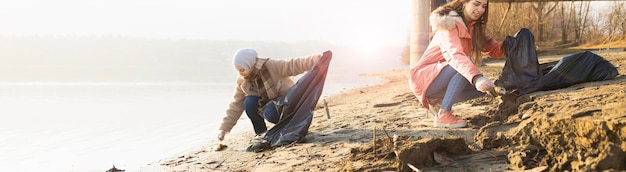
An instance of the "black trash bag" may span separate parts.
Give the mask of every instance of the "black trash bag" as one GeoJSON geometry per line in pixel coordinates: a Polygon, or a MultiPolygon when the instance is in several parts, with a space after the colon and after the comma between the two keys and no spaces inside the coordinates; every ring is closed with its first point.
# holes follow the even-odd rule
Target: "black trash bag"
{"type": "Polygon", "coordinates": [[[496,86],[502,87],[517,94],[526,94],[538,91],[544,91],[558,89],[585,82],[591,82],[611,79],[617,76],[618,72],[614,65],[598,55],[588,51],[577,53],[564,57],[560,61],[538,64],[534,42],[534,37],[528,29],[523,28],[517,33],[515,37],[507,37],[503,43],[502,48],[507,58],[503,70],[498,79],[494,82],[496,86]]]}
{"type": "Polygon", "coordinates": [[[616,67],[602,57],[590,51],[586,51],[577,53],[564,57],[551,67],[549,71],[541,78],[532,84],[538,86],[533,89],[529,89],[525,92],[530,92],[551,90],[563,88],[576,84],[587,82],[600,81],[615,78],[618,74],[616,67]]]}
{"type": "Polygon", "coordinates": [[[498,79],[493,83],[496,85],[504,88],[507,90],[524,90],[529,87],[532,87],[531,83],[543,76],[536,53],[534,36],[531,31],[525,28],[523,28],[516,33],[514,37],[508,35],[503,42],[502,49],[506,57],[506,61],[501,74],[498,79]]]}
{"type": "Polygon", "coordinates": [[[332,56],[330,53],[324,56],[314,65],[312,69],[303,75],[288,91],[285,96],[278,99],[276,103],[277,109],[281,117],[278,123],[265,133],[265,137],[264,138],[271,147],[277,147],[297,142],[303,141],[312,122],[313,116],[313,112],[322,93],[328,69],[332,56]]]}

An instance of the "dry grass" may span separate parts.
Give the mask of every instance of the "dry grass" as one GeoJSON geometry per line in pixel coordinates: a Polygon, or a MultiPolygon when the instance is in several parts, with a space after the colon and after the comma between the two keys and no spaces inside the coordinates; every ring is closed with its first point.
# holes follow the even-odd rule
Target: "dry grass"
{"type": "Polygon", "coordinates": [[[605,36],[604,38],[599,38],[595,40],[590,41],[582,45],[574,47],[570,47],[569,49],[597,49],[616,48],[626,48],[626,37],[622,37],[612,38],[610,42],[605,36]]]}

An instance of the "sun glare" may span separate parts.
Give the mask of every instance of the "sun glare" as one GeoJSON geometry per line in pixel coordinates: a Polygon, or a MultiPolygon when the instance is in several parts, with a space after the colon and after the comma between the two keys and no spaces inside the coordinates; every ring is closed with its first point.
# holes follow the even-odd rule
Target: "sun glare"
{"type": "Polygon", "coordinates": [[[371,54],[375,53],[380,50],[383,44],[382,40],[377,38],[375,34],[369,33],[361,33],[359,34],[355,34],[349,41],[348,46],[355,50],[356,52],[364,54],[371,54]]]}
{"type": "Polygon", "coordinates": [[[353,48],[357,49],[355,50],[361,53],[375,53],[380,48],[379,45],[377,45],[376,41],[371,39],[363,39],[358,42],[355,42],[355,46],[354,44],[353,48]]]}

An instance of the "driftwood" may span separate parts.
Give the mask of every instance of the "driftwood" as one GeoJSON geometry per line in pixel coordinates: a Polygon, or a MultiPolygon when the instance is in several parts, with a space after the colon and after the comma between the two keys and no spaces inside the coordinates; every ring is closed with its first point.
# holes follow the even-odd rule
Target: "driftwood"
{"type": "Polygon", "coordinates": [[[330,119],[330,115],[328,107],[328,103],[327,103],[326,99],[323,99],[325,111],[326,111],[327,119],[330,119]]]}
{"type": "Polygon", "coordinates": [[[373,107],[377,108],[378,107],[382,107],[395,106],[400,104],[403,102],[396,102],[392,103],[382,103],[373,105],[373,107]]]}
{"type": "Polygon", "coordinates": [[[126,170],[116,168],[113,164],[113,167],[110,169],[105,172],[123,172],[126,170]]]}

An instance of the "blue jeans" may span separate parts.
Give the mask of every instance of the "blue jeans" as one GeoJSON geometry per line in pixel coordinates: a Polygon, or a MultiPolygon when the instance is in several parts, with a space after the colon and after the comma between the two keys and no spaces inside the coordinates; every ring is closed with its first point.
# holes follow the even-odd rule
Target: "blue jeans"
{"type": "Polygon", "coordinates": [[[276,124],[279,120],[279,116],[275,105],[272,101],[266,105],[262,111],[263,115],[259,115],[259,106],[260,108],[259,101],[260,97],[254,96],[246,96],[243,101],[244,109],[247,115],[250,119],[253,125],[256,135],[261,134],[267,131],[267,126],[266,128],[265,119],[274,124],[276,124]]]}
{"type": "Polygon", "coordinates": [[[451,112],[452,106],[454,103],[472,99],[485,95],[485,93],[478,91],[469,81],[450,66],[443,67],[443,69],[426,91],[426,98],[444,98],[440,108],[451,112]]]}

